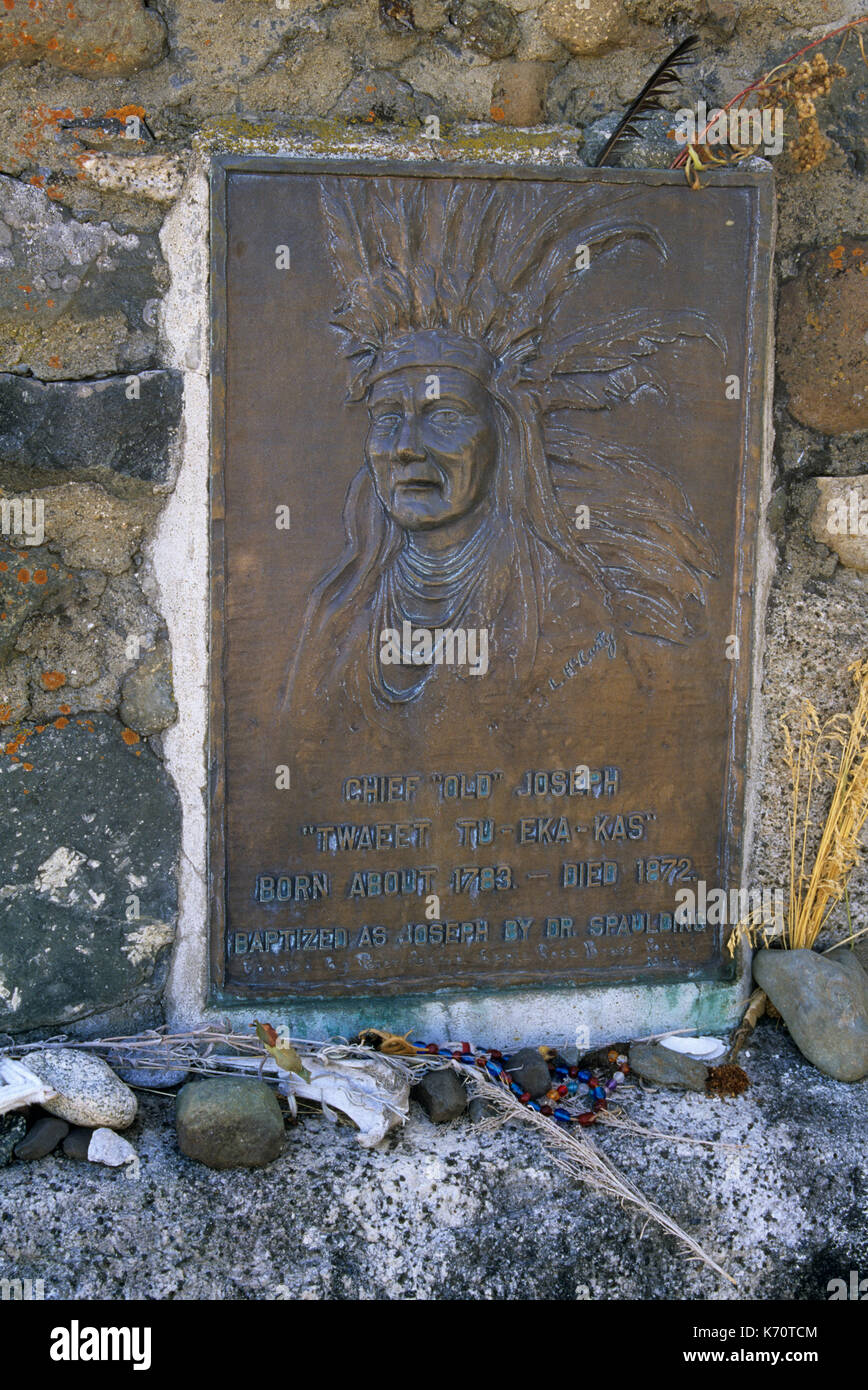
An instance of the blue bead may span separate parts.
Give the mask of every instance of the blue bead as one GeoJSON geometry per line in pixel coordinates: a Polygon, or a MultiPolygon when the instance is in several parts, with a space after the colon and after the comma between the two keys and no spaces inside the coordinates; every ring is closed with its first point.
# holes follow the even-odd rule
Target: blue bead
{"type": "Polygon", "coordinates": [[[466,1065],[475,1065],[476,1059],[472,1054],[462,1054],[459,1060],[466,1065]]]}
{"type": "Polygon", "coordinates": [[[568,1087],[568,1093],[571,1095],[575,1095],[578,1091],[578,1083],[572,1080],[567,1083],[568,1087]]]}
{"type": "Polygon", "coordinates": [[[568,1068],[565,1066],[556,1066],[554,1069],[555,1075],[562,1076],[568,1076],[568,1068]]]}
{"type": "Polygon", "coordinates": [[[527,1109],[532,1110],[538,1112],[540,1111],[540,1106],[538,1102],[532,1100],[527,1103],[527,1109]]]}
{"type": "Polygon", "coordinates": [[[590,1078],[591,1073],[588,1071],[579,1071],[578,1074],[578,1079],[587,1082],[590,1078]]]}
{"type": "Polygon", "coordinates": [[[604,1087],[601,1086],[594,1089],[593,1093],[596,1098],[600,1099],[605,1098],[606,1092],[604,1087]]]}
{"type": "Polygon", "coordinates": [[[486,1069],[495,1076],[500,1074],[503,1070],[502,1064],[495,1061],[488,1061],[486,1064],[486,1069]]]}
{"type": "Polygon", "coordinates": [[[453,1053],[448,1049],[439,1049],[439,1055],[452,1059],[453,1053]]]}
{"type": "Polygon", "coordinates": [[[519,1096],[525,1094],[522,1088],[517,1082],[511,1082],[509,1089],[515,1094],[519,1096]]]}
{"type": "Polygon", "coordinates": [[[570,1113],[561,1108],[556,1108],[554,1111],[554,1118],[563,1123],[569,1123],[571,1119],[570,1113]]]}

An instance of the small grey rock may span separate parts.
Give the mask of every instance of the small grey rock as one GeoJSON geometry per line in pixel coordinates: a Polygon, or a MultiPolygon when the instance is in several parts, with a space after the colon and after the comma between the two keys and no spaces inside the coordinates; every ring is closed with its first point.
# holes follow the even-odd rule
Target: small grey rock
{"type": "Polygon", "coordinates": [[[496,1107],[489,1100],[482,1096],[473,1096],[468,1103],[468,1111],[471,1122],[476,1124],[492,1117],[497,1114],[496,1107]]]}
{"type": "Polygon", "coordinates": [[[0,1116],[0,1168],[10,1163],[17,1145],[24,1139],[26,1128],[26,1122],[24,1116],[19,1112],[12,1112],[0,1116]]]}
{"type": "Polygon", "coordinates": [[[245,1077],[219,1077],[187,1083],[176,1096],[176,1123],[179,1146],[185,1155],[215,1169],[239,1167],[264,1167],[280,1155],[284,1142],[284,1120],[274,1092],[263,1081],[245,1077]]]}
{"type": "Polygon", "coordinates": [[[657,1085],[705,1093],[708,1069],[705,1063],[691,1056],[664,1048],[657,1043],[632,1043],[629,1052],[629,1064],[632,1072],[657,1085]]]}
{"type": "Polygon", "coordinates": [[[809,950],[759,950],[753,958],[754,978],[781,1014],[793,1040],[806,1059],[824,1073],[840,1081],[857,1081],[868,1075],[868,977],[852,951],[843,948],[828,956],[809,950]]]}
{"type": "Polygon", "coordinates": [[[535,1048],[525,1048],[509,1056],[507,1064],[507,1069],[512,1079],[535,1099],[545,1094],[552,1086],[551,1074],[547,1064],[540,1053],[535,1048]]]}
{"type": "Polygon", "coordinates": [[[66,1156],[77,1160],[86,1161],[88,1157],[88,1151],[93,1132],[90,1128],[74,1127],[63,1140],[63,1151],[66,1156]]]}
{"type": "Polygon", "coordinates": [[[448,1122],[462,1115],[467,1108],[468,1100],[465,1086],[455,1071],[448,1067],[428,1072],[412,1090],[412,1097],[422,1105],[432,1122],[440,1124],[448,1122]]]}
{"type": "Polygon", "coordinates": [[[158,1089],[167,1089],[177,1087],[185,1083],[191,1073],[186,1069],[173,1069],[169,1068],[162,1070],[142,1066],[137,1068],[117,1065],[113,1069],[123,1082],[130,1087],[138,1087],[158,1089]]]}
{"type": "Polygon", "coordinates": [[[128,1164],[137,1162],[137,1154],[132,1145],[122,1136],[107,1128],[97,1128],[92,1133],[87,1151],[88,1161],[111,1167],[122,1167],[128,1164]]]}
{"type": "Polygon", "coordinates": [[[69,1126],[65,1120],[51,1116],[40,1116],[29,1130],[24,1138],[15,1147],[15,1158],[31,1161],[41,1159],[54,1151],[58,1145],[69,1133],[69,1126]]]}
{"type": "Polygon", "coordinates": [[[97,1128],[102,1126],[122,1130],[132,1124],[137,1112],[136,1097],[101,1058],[73,1049],[47,1049],[27,1054],[27,1066],[58,1093],[54,1099],[43,1101],[43,1109],[75,1125],[97,1128]]]}
{"type": "Polygon", "coordinates": [[[120,715],[125,724],[142,736],[149,737],[167,728],[177,717],[177,706],[174,700],[170,650],[166,642],[158,642],[153,651],[146,653],[136,667],[124,680],[121,691],[120,715]]]}

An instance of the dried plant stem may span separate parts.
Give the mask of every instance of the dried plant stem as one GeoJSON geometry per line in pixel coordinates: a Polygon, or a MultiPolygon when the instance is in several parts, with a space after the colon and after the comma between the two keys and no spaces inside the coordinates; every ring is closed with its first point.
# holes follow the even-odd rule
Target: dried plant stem
{"type": "MultiPolygon", "coordinates": [[[[720,109],[726,112],[739,103],[747,96],[766,85],[772,78],[807,53],[836,37],[867,23],[868,17],[863,17],[849,22],[825,34],[820,38],[805,46],[738,93],[720,109]]],[[[674,169],[684,168],[691,160],[691,151],[702,146],[704,138],[714,122],[715,116],[706,125],[695,142],[691,142],[677,156],[670,167],[674,169]]],[[[861,46],[861,36],[857,35],[861,46]]]]}
{"type": "Polygon", "coordinates": [[[565,1129],[540,1112],[529,1109],[504,1087],[496,1085],[474,1072],[468,1078],[471,1090],[488,1101],[500,1112],[502,1119],[520,1119],[538,1130],[555,1151],[555,1160],[564,1170],[590,1187],[637,1211],[676,1239],[688,1258],[701,1261],[734,1286],[737,1282],[686,1232],[665,1212],[650,1200],[602,1154],[589,1136],[565,1129]]]}
{"type": "Polygon", "coordinates": [[[727,1063],[732,1064],[742,1047],[755,1028],[756,1024],[766,1011],[767,997],[764,991],[760,988],[756,988],[750,996],[740,1024],[733,1034],[728,1052],[725,1059],[727,1063]]]}

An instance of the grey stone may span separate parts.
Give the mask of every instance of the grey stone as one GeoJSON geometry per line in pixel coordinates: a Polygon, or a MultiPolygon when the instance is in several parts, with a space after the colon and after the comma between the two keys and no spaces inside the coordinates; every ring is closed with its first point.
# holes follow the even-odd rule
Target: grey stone
{"type": "Polygon", "coordinates": [[[22,1113],[15,1112],[0,1115],[0,1168],[10,1163],[17,1145],[23,1140],[26,1130],[26,1121],[22,1113]]]}
{"type": "Polygon", "coordinates": [[[511,1077],[534,1099],[543,1095],[551,1088],[552,1082],[548,1066],[538,1050],[531,1048],[524,1048],[510,1056],[507,1061],[507,1069],[511,1077]]]}
{"type": "Polygon", "coordinates": [[[174,1068],[157,1069],[143,1066],[129,1067],[112,1063],[113,1068],[118,1076],[129,1086],[153,1089],[170,1089],[184,1084],[190,1075],[187,1069],[174,1068]]]}
{"type": "Polygon", "coordinates": [[[94,469],[109,470],[133,478],[161,483],[170,479],[170,451],[179,424],[184,379],[178,370],[143,370],[134,385],[125,375],[92,381],[42,381],[9,373],[0,373],[0,459],[18,467],[71,473],[94,469]]]}
{"type": "Polygon", "coordinates": [[[278,1157],[283,1149],[284,1137],[283,1117],[274,1092],[263,1081],[244,1077],[221,1077],[187,1083],[178,1094],[175,1107],[178,1143],[184,1155],[215,1169],[239,1167],[263,1167],[278,1157]]]}
{"type": "Polygon", "coordinates": [[[170,649],[167,642],[159,642],[153,651],[146,653],[138,665],[124,680],[121,692],[120,716],[129,727],[146,738],[166,729],[177,717],[177,706],[174,700],[170,649]]]}
{"type": "Polygon", "coordinates": [[[760,950],[754,955],[753,968],[754,978],[781,1014],[794,1041],[804,1056],[822,1072],[840,1081],[857,1081],[868,1075],[868,977],[854,954],[845,947],[827,956],[808,950],[760,950]]]}
{"type": "MultiPolygon", "coordinates": [[[[606,167],[643,168],[654,167],[667,168],[683,147],[670,134],[675,128],[674,115],[667,111],[657,111],[636,121],[638,135],[625,137],[619,142],[606,162],[606,167]]],[[[620,110],[610,113],[586,127],[582,157],[587,164],[593,164],[624,113],[620,110]]]]}
{"type": "Polygon", "coordinates": [[[632,1072],[656,1085],[705,1092],[708,1068],[705,1063],[686,1054],[676,1052],[661,1046],[657,1043],[632,1043],[629,1052],[629,1064],[632,1072]]]}
{"type": "Polygon", "coordinates": [[[132,1123],[137,1113],[136,1096],[116,1075],[102,1058],[80,1050],[57,1048],[27,1053],[27,1066],[58,1094],[42,1102],[44,1109],[74,1125],[94,1128],[125,1129],[132,1123]]]}
{"type": "Polygon", "coordinates": [[[450,1067],[429,1071],[411,1091],[412,1098],[419,1102],[432,1122],[436,1124],[446,1123],[461,1116],[467,1108],[468,1100],[466,1088],[457,1073],[450,1067]]]}
{"type": "Polygon", "coordinates": [[[138,1156],[135,1149],[127,1140],[110,1128],[100,1127],[94,1130],[88,1148],[87,1155],[88,1161],[111,1167],[123,1167],[129,1164],[136,1164],[138,1156]]]}
{"type": "Polygon", "coordinates": [[[333,114],[354,122],[369,124],[381,121],[405,125],[418,120],[414,91],[411,85],[384,71],[363,71],[355,76],[341,95],[333,110],[333,114]]]}
{"type": "Polygon", "coordinates": [[[2,250],[3,274],[0,280],[0,370],[28,371],[45,381],[139,371],[154,366],[157,340],[153,305],[167,285],[167,271],[155,235],[142,233],[117,233],[109,222],[80,222],[70,217],[40,188],[0,174],[0,223],[10,234],[2,250]]]}
{"type": "Polygon", "coordinates": [[[25,1136],[15,1147],[15,1157],[22,1160],[38,1160],[53,1152],[61,1141],[68,1135],[70,1128],[67,1122],[54,1116],[40,1116],[27,1132],[25,1136]]]}
{"type": "Polygon", "coordinates": [[[69,1027],[74,1021],[116,1010],[115,1033],[152,1025],[154,1003],[161,991],[173,938],[177,891],[174,873],[179,831],[177,796],[160,761],[115,719],[97,714],[85,720],[59,720],[67,727],[31,731],[17,762],[0,757],[0,854],[4,888],[0,898],[0,978],[14,983],[17,1001],[0,1000],[0,1027],[11,1033],[46,1027],[69,1027]]]}
{"type": "Polygon", "coordinates": [[[468,1103],[468,1114],[472,1123],[477,1124],[495,1116],[497,1112],[496,1107],[489,1100],[482,1096],[473,1096],[468,1103]]]}
{"type": "Polygon", "coordinates": [[[507,57],[517,48],[521,35],[520,25],[513,12],[505,6],[493,0],[489,3],[482,3],[478,0],[458,0],[452,11],[452,22],[461,30],[463,40],[467,47],[488,57],[498,59],[507,57]]]}
{"type": "Polygon", "coordinates": [[[63,1141],[63,1151],[66,1156],[81,1161],[87,1161],[89,1148],[93,1133],[92,1129],[77,1127],[72,1129],[63,1141]]]}

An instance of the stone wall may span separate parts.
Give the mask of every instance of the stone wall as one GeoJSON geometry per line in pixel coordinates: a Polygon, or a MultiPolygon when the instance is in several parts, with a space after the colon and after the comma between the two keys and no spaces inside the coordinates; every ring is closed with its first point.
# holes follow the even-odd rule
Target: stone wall
{"type": "MultiPolygon", "coordinates": [[[[789,55],[860,14],[851,0],[704,0],[693,6],[667,0],[360,0],[152,0],[6,0],[0,21],[0,500],[6,504],[0,559],[0,1032],[127,1030],[157,1022],[174,943],[177,976],[189,983],[197,942],[177,935],[180,890],[204,913],[201,661],[203,611],[185,597],[185,566],[203,564],[202,533],[188,534],[184,518],[203,505],[207,448],[207,273],[202,242],[207,152],[212,148],[285,149],[307,141],[322,149],[360,137],[432,156],[494,157],[507,145],[526,159],[553,141],[587,162],[666,49],[690,32],[699,35],[698,60],[669,106],[722,104],[789,55]],[[423,138],[427,116],[440,122],[440,145],[423,138]]],[[[845,69],[816,103],[819,133],[806,144],[792,115],[776,168],[779,202],[775,479],[768,520],[779,553],[768,613],[762,692],[767,732],[755,809],[751,882],[785,884],[786,797],[777,719],[804,694],[826,711],[849,700],[847,665],[868,650],[868,537],[833,538],[823,526],[830,487],[866,499],[868,408],[867,67],[854,36],[841,34],[821,50],[845,69]]],[[[656,115],[613,163],[667,166],[678,151],[669,110],[656,115]]],[[[868,874],[854,881],[851,908],[865,920],[868,874]]]]}

